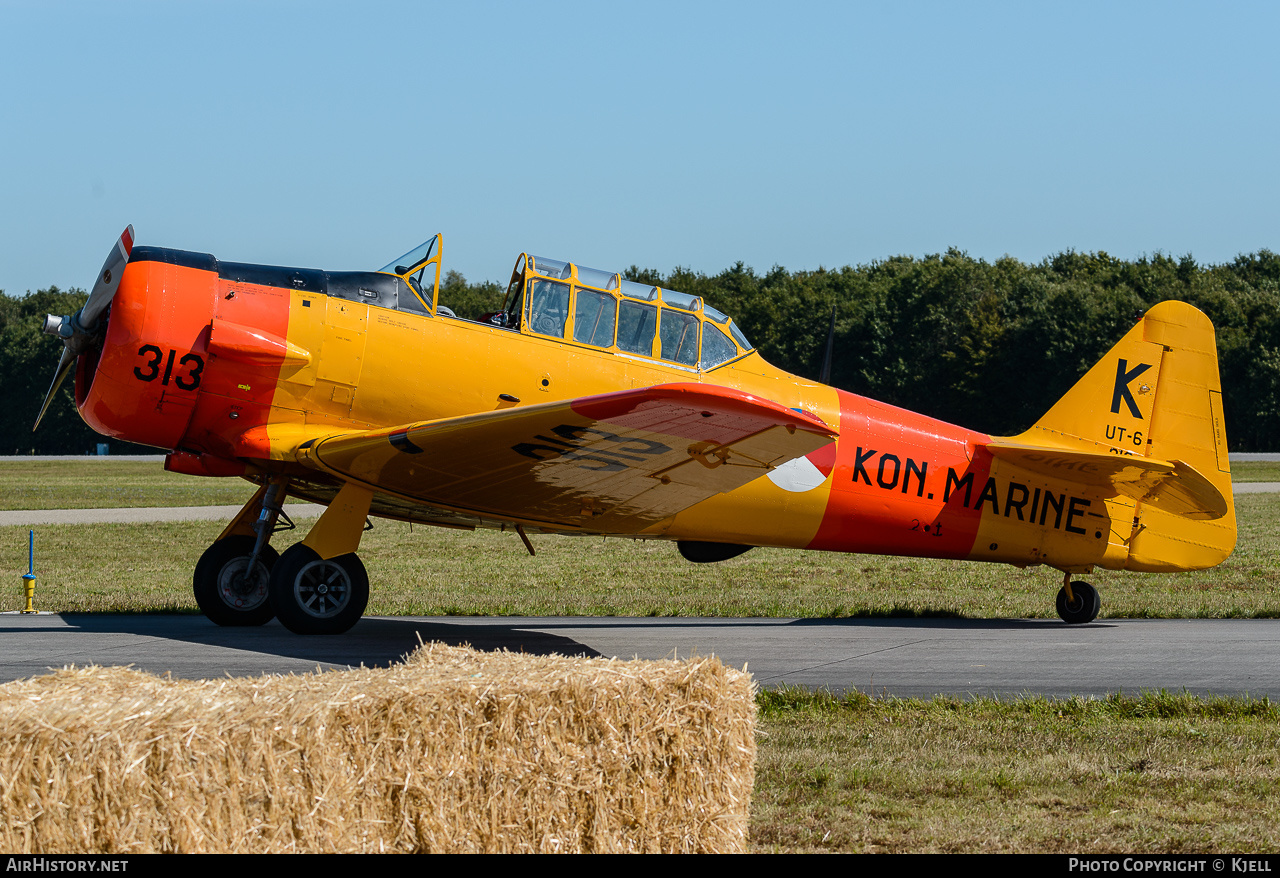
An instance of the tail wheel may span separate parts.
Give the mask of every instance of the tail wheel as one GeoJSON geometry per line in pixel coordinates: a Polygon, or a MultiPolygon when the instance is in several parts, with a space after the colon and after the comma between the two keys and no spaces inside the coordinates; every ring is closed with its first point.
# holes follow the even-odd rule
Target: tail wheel
{"type": "Polygon", "coordinates": [[[1069,599],[1065,585],[1059,592],[1057,598],[1057,611],[1061,618],[1069,624],[1080,624],[1092,622],[1097,616],[1100,610],[1100,597],[1096,589],[1089,583],[1082,581],[1070,582],[1071,595],[1069,599]]]}
{"type": "Polygon", "coordinates": [[[261,552],[251,572],[248,568],[255,544],[255,538],[247,536],[232,536],[214,543],[203,553],[194,570],[193,589],[196,602],[205,616],[220,626],[255,626],[264,624],[276,615],[269,601],[269,580],[271,571],[279,556],[268,544],[261,552]]]}
{"type": "Polygon", "coordinates": [[[270,580],[270,602],[278,619],[288,629],[299,634],[338,634],[349,630],[362,616],[367,605],[369,590],[368,576],[362,563],[354,553],[330,559],[321,559],[315,551],[300,542],[286,550],[272,570],[270,580]]]}

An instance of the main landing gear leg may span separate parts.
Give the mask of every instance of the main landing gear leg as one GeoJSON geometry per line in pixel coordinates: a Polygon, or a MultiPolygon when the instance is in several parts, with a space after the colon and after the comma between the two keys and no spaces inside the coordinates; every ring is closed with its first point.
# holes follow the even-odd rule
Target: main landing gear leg
{"type": "Polygon", "coordinates": [[[362,563],[356,555],[372,499],[372,490],[351,483],[346,483],[304,540],[285,551],[271,571],[269,582],[270,604],[281,623],[291,631],[301,634],[338,634],[349,630],[362,616],[367,604],[369,592],[368,576],[362,563]]]}
{"type": "Polygon", "coordinates": [[[268,543],[281,513],[285,490],[284,481],[273,481],[258,490],[214,544],[205,551],[196,565],[193,576],[193,592],[198,605],[207,618],[220,626],[254,626],[264,624],[275,615],[269,601],[269,575],[279,555],[268,543]],[[257,521],[250,523],[256,514],[257,521]]]}
{"type": "Polygon", "coordinates": [[[1092,622],[1100,611],[1100,597],[1096,589],[1089,583],[1079,580],[1072,582],[1070,572],[1065,572],[1064,577],[1064,584],[1058,594],[1056,603],[1059,616],[1068,624],[1080,624],[1092,622]]]}

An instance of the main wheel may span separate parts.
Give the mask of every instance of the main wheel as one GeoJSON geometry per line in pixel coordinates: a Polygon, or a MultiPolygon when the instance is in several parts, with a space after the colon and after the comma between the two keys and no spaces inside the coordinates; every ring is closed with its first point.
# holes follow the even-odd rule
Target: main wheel
{"type": "Polygon", "coordinates": [[[1057,598],[1057,611],[1061,618],[1069,624],[1080,624],[1092,622],[1100,611],[1100,597],[1096,589],[1089,583],[1082,581],[1071,581],[1072,599],[1069,600],[1065,586],[1059,591],[1057,598]]]}
{"type": "Polygon", "coordinates": [[[216,542],[205,551],[196,565],[193,576],[193,590],[196,601],[204,615],[216,624],[224,626],[256,626],[268,622],[275,614],[269,600],[269,579],[271,570],[278,558],[278,553],[268,545],[263,548],[252,572],[248,572],[248,563],[252,555],[256,540],[247,536],[233,536],[216,542]]]}
{"type": "Polygon", "coordinates": [[[320,559],[316,552],[300,542],[286,550],[272,570],[270,581],[270,602],[278,619],[288,629],[299,634],[338,634],[349,630],[362,616],[367,604],[369,591],[367,574],[362,563],[354,553],[330,559],[320,559]]]}

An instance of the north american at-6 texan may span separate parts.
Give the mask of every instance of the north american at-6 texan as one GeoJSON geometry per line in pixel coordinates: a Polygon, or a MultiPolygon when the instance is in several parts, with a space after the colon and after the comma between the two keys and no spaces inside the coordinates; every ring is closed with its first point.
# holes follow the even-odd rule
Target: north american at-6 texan
{"type": "Polygon", "coordinates": [[[1157,304],[1029,430],[1015,437],[993,437],[787,374],[764,361],[732,319],[694,296],[624,280],[619,274],[523,253],[517,258],[503,309],[478,321],[459,318],[440,301],[440,235],[377,271],[331,272],[226,262],[203,253],[134,245],[132,226],[117,241],[83,308],[71,317],[48,316],[45,329],[66,344],[41,415],[73,366],[76,405],[86,422],[104,435],[169,450],[165,468],[173,472],[249,479],[258,489],[194,566],[194,593],[202,612],[219,625],[258,625],[274,618],[302,634],[343,633],[361,619],[370,585],[357,551],[370,516],[449,527],[513,529],[532,553],[530,534],[602,535],[671,540],[690,562],[719,562],[758,546],[1044,565],[1064,573],[1056,610],[1067,623],[1090,623],[1100,611],[1097,589],[1072,577],[1098,568],[1167,572],[1211,568],[1232,553],[1236,530],[1213,325],[1200,311],[1179,301],[1157,304]],[[304,539],[278,554],[270,540],[290,525],[281,505],[287,496],[327,505],[304,539]]]}

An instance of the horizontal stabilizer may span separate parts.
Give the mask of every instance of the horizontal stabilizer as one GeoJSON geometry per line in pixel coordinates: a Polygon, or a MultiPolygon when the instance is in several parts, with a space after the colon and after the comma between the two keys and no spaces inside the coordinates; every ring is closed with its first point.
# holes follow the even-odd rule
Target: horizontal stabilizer
{"type": "Polygon", "coordinates": [[[1227,514],[1231,504],[1220,490],[1189,463],[1137,456],[1053,448],[1000,439],[989,442],[986,447],[994,457],[1031,472],[1058,480],[1070,481],[1110,496],[1122,495],[1151,505],[1160,510],[1192,519],[1215,520],[1227,514]]]}

